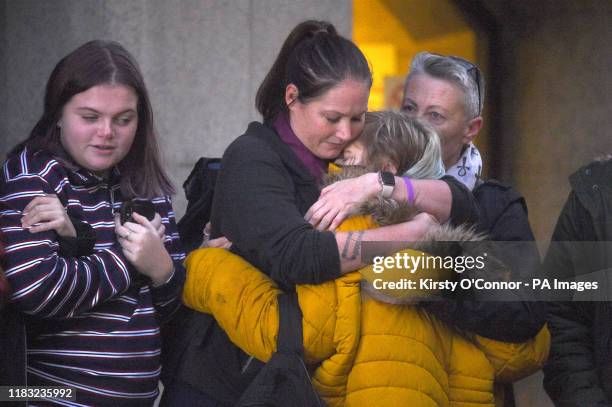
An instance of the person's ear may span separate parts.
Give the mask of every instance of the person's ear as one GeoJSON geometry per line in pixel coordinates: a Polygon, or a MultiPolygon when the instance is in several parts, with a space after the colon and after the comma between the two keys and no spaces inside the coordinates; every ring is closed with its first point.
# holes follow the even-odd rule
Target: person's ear
{"type": "Polygon", "coordinates": [[[478,116],[468,121],[465,134],[462,140],[463,144],[468,144],[473,141],[475,137],[482,128],[483,124],[483,120],[481,116],[478,116]]]}
{"type": "Polygon", "coordinates": [[[289,110],[291,109],[294,103],[298,98],[299,94],[298,88],[292,83],[291,83],[287,85],[285,92],[285,102],[289,110]]]}

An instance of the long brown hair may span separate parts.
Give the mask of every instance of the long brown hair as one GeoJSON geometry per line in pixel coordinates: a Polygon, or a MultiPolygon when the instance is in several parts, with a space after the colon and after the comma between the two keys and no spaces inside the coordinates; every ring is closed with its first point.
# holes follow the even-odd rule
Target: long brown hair
{"type": "Polygon", "coordinates": [[[44,150],[58,158],[68,165],[74,165],[60,143],[60,130],[56,124],[61,117],[63,108],[74,95],[85,91],[94,86],[105,84],[116,84],[128,86],[136,93],[138,100],[138,124],[134,141],[127,155],[118,165],[121,175],[121,190],[125,198],[139,197],[144,198],[170,194],[174,192],[171,182],[162,167],[153,118],[153,113],[148,93],[140,69],[131,54],[117,42],[94,40],[81,46],[63,58],[55,67],[47,83],[44,101],[44,112],[27,139],[16,146],[9,155],[17,153],[26,147],[36,150],[44,150]]]}

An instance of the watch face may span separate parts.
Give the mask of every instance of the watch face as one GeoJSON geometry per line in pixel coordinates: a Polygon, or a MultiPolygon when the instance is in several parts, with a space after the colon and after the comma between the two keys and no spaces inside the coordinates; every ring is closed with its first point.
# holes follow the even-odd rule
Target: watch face
{"type": "Polygon", "coordinates": [[[383,184],[385,185],[394,186],[395,184],[395,178],[393,174],[389,172],[383,171],[381,172],[380,173],[380,178],[383,184]]]}

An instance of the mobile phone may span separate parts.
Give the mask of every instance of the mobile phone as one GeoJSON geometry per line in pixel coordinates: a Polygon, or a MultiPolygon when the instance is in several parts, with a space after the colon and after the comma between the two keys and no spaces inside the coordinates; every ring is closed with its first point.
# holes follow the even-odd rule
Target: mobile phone
{"type": "Polygon", "coordinates": [[[120,213],[120,220],[122,225],[126,222],[134,222],[132,214],[135,212],[145,217],[150,221],[155,217],[155,209],[153,205],[150,201],[138,200],[132,200],[123,203],[120,213]]]}

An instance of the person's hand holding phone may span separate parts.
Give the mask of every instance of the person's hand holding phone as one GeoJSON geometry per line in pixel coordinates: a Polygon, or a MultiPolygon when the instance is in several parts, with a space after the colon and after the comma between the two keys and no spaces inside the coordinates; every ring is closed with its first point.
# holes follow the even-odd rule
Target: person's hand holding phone
{"type": "Polygon", "coordinates": [[[115,216],[115,231],[124,254],[130,263],[142,274],[150,278],[154,286],[158,286],[163,284],[168,281],[174,270],[174,266],[171,258],[164,245],[164,241],[163,234],[165,229],[158,214],[151,221],[137,212],[133,212],[131,215],[133,221],[127,221],[122,226],[120,216],[115,216]]]}

